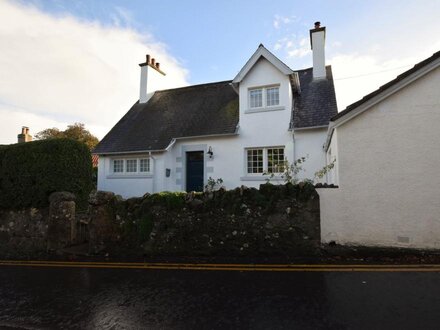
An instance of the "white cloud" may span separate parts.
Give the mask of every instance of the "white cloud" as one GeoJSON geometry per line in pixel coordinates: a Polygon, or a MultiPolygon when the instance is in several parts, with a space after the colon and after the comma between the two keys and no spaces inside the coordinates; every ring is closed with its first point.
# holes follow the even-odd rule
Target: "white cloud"
{"type": "MultiPolygon", "coordinates": [[[[30,126],[32,132],[48,127],[76,122],[84,122],[100,139],[113,126],[138,98],[139,80],[140,69],[137,64],[143,62],[147,53],[153,55],[167,74],[164,78],[164,87],[169,88],[187,85],[188,72],[168,51],[166,45],[156,40],[149,34],[142,34],[129,28],[122,28],[115,26],[103,26],[97,22],[85,22],[68,15],[53,17],[33,7],[5,1],[0,1],[0,92],[0,144],[16,142],[16,136],[22,125],[30,126]]],[[[129,14],[119,8],[114,12],[125,20],[130,20],[129,14]]]]}
{"type": "Polygon", "coordinates": [[[7,107],[0,105],[0,118],[2,118],[2,122],[0,125],[1,129],[0,136],[5,138],[1,138],[0,144],[17,143],[17,136],[21,131],[21,126],[31,126],[30,134],[32,135],[46,128],[55,127],[62,129],[67,128],[67,123],[65,122],[55,120],[42,116],[31,113],[15,107],[7,106],[7,107]]]}
{"type": "Polygon", "coordinates": [[[294,34],[280,39],[275,43],[274,47],[274,51],[283,50],[286,52],[288,58],[296,57],[301,58],[307,55],[311,54],[311,52],[307,37],[298,37],[294,34]]]}
{"type": "Polygon", "coordinates": [[[273,25],[273,26],[275,29],[279,29],[284,25],[286,25],[297,22],[300,20],[295,16],[293,15],[291,16],[286,16],[278,15],[278,14],[274,16],[273,25]]]}

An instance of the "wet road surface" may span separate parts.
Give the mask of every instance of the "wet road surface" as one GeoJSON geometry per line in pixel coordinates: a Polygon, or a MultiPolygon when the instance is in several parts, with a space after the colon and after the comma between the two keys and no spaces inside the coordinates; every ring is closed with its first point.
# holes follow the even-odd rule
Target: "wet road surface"
{"type": "Polygon", "coordinates": [[[440,329],[440,272],[258,272],[179,270],[64,268],[1,266],[0,271],[0,328],[9,329],[223,329],[440,329]]]}

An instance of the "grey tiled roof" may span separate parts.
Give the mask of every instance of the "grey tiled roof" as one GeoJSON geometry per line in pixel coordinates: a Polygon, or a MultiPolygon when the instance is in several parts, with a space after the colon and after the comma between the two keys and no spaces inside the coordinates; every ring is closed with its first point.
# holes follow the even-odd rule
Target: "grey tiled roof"
{"type": "Polygon", "coordinates": [[[313,68],[306,69],[297,71],[300,83],[301,93],[294,95],[294,102],[291,121],[290,128],[302,128],[322,126],[328,125],[331,117],[335,116],[338,113],[337,108],[335,92],[333,81],[331,66],[326,66],[327,79],[313,79],[313,68]]]}
{"type": "MultiPolygon", "coordinates": [[[[137,102],[100,142],[93,152],[98,154],[164,150],[170,143],[175,138],[228,134],[235,134],[239,119],[239,99],[238,95],[231,86],[231,81],[219,82],[166,90],[157,91],[147,103],[140,104],[137,102]]],[[[301,93],[294,95],[294,104],[290,128],[302,128],[328,125],[330,118],[337,114],[336,101],[331,71],[331,67],[327,66],[327,79],[313,81],[312,74],[312,68],[298,71],[301,88],[301,93]]],[[[290,124],[286,122],[286,129],[290,124]]]]}
{"type": "Polygon", "coordinates": [[[164,150],[174,138],[210,135],[231,134],[235,133],[239,118],[239,110],[238,95],[231,86],[230,81],[221,82],[157,91],[147,103],[140,104],[137,102],[100,142],[93,152],[101,154],[110,153],[143,151],[164,150]]]}

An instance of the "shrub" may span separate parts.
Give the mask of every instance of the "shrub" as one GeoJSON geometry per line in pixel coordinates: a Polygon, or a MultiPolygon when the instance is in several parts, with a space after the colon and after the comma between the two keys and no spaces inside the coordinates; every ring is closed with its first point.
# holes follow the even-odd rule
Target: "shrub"
{"type": "Polygon", "coordinates": [[[48,198],[51,193],[57,191],[68,191],[75,194],[80,207],[86,204],[88,196],[92,188],[92,165],[90,152],[84,144],[73,140],[65,139],[51,139],[0,147],[0,208],[44,207],[48,205],[48,198]]]}

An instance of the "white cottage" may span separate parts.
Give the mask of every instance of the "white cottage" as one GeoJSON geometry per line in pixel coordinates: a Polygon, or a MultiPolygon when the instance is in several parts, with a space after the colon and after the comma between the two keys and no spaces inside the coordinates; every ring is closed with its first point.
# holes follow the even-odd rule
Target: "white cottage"
{"type": "Polygon", "coordinates": [[[145,63],[140,64],[141,68],[140,99],[104,138],[93,152],[99,154],[98,189],[112,191],[125,197],[140,196],[148,192],[173,191],[201,191],[210,177],[216,179],[221,178],[226,189],[243,185],[257,187],[266,179],[265,172],[276,172],[277,166],[286,159],[290,162],[301,157],[307,157],[302,177],[313,177],[314,173],[325,165],[325,153],[323,149],[330,118],[337,114],[337,109],[331,67],[325,65],[324,43],[326,30],[317,22],[310,32],[313,52],[313,68],[294,71],[261,45],[233,80],[165,90],[156,90],[164,73],[158,63],[148,55],[145,63]]]}
{"type": "Polygon", "coordinates": [[[329,181],[338,185],[338,189],[318,189],[321,207],[321,238],[324,243],[334,241],[341,244],[373,246],[388,246],[422,248],[440,248],[440,76],[440,51],[417,65],[333,117],[330,124],[326,146],[328,161],[336,160],[336,171],[330,173],[329,181]]]}

